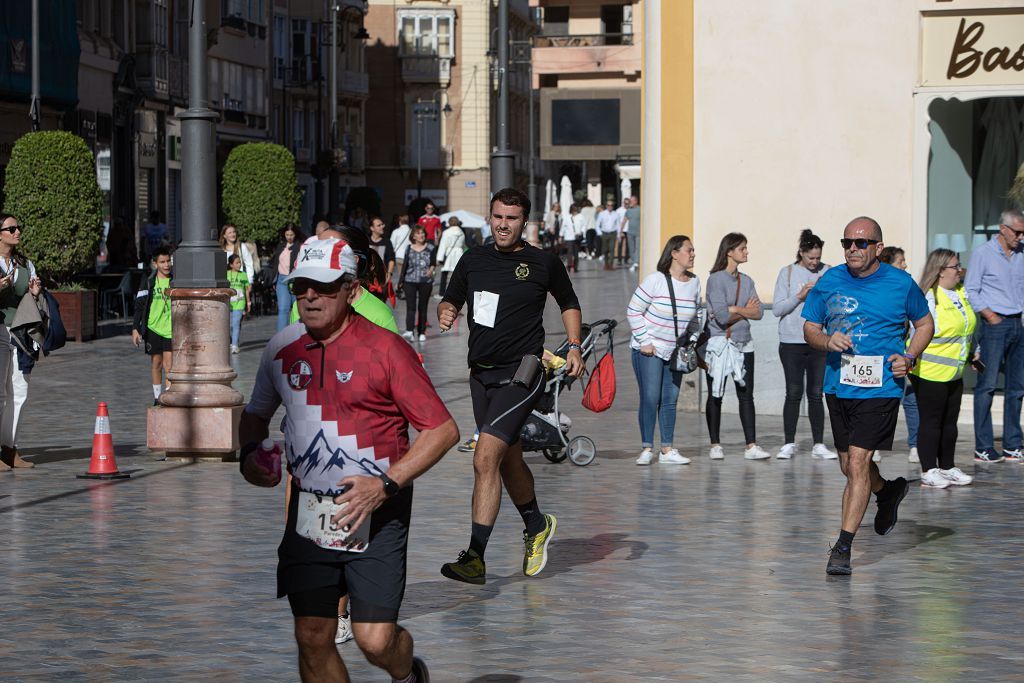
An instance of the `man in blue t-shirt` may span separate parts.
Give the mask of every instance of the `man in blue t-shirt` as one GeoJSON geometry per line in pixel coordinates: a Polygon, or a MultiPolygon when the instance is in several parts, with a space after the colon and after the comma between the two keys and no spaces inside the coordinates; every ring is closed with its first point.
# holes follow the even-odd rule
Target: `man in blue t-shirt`
{"type": "Polygon", "coordinates": [[[872,218],[860,217],[847,224],[842,241],[847,265],[830,269],[817,282],[807,297],[802,313],[805,341],[814,348],[828,352],[824,385],[830,420],[841,469],[847,478],[842,507],[842,524],[839,539],[832,549],[826,571],[835,575],[849,575],[852,540],[863,518],[872,492],[876,495],[878,507],[874,523],[876,534],[887,535],[897,522],[897,509],[910,487],[904,477],[886,482],[871,457],[874,450],[891,450],[903,389],[903,380],[933,336],[933,322],[924,294],[908,274],[878,260],[884,245],[880,226],[872,218]],[[916,331],[905,353],[905,327],[910,320],[916,331]]]}

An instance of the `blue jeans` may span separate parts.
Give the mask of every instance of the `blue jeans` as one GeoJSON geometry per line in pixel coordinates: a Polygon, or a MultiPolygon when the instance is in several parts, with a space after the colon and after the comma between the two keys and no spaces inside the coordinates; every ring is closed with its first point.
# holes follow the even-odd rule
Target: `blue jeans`
{"type": "Polygon", "coordinates": [[[974,422],[976,451],[995,447],[991,413],[991,409],[1001,364],[1005,378],[1003,429],[1003,450],[1019,449],[1022,445],[1021,414],[1022,398],[1024,394],[1024,335],[1021,318],[1006,318],[998,325],[990,325],[978,319],[981,327],[980,342],[981,359],[986,367],[985,372],[979,375],[974,392],[974,422]]]}
{"type": "Polygon", "coordinates": [[[241,322],[244,314],[244,310],[231,310],[230,326],[231,346],[238,346],[241,322]]]}
{"type": "Polygon", "coordinates": [[[667,362],[656,356],[645,356],[638,350],[632,349],[632,363],[639,388],[640,400],[638,415],[642,442],[642,447],[653,447],[653,440],[655,421],[659,424],[662,447],[672,447],[676,417],[676,407],[683,373],[670,371],[667,362]]]}
{"type": "Polygon", "coordinates": [[[917,396],[914,388],[908,380],[905,386],[905,390],[902,401],[907,425],[908,433],[907,443],[909,448],[915,448],[917,445],[917,439],[920,422],[917,400],[917,396]]]}
{"type": "Polygon", "coordinates": [[[276,284],[277,310],[277,331],[279,331],[288,325],[289,318],[292,305],[295,299],[289,290],[283,276],[279,275],[276,284]]]}

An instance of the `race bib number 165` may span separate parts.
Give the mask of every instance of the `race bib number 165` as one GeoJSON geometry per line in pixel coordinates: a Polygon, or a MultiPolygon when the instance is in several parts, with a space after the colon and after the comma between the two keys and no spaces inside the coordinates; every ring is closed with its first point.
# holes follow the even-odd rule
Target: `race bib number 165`
{"type": "Polygon", "coordinates": [[[870,388],[881,387],[883,383],[883,356],[867,356],[844,354],[841,356],[840,377],[840,383],[845,385],[870,388]]]}

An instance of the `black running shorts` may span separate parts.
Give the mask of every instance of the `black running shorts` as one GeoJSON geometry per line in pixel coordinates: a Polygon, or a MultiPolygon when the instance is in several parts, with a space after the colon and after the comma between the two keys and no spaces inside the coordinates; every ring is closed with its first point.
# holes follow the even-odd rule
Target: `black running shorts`
{"type": "Polygon", "coordinates": [[[161,336],[147,329],[145,336],[145,350],[148,355],[159,355],[163,353],[170,353],[172,350],[172,340],[161,336]]]}
{"type": "Polygon", "coordinates": [[[299,495],[297,488],[293,488],[285,533],[278,550],[277,589],[278,597],[288,596],[293,616],[337,617],[338,601],[342,595],[350,595],[349,611],[354,622],[397,622],[406,584],[406,569],[408,534],[412,501],[412,487],[406,487],[376,510],[372,516],[369,549],[364,553],[356,553],[323,549],[294,531],[299,495]]]}
{"type": "Polygon", "coordinates": [[[475,368],[471,371],[470,385],[475,421],[481,433],[487,433],[510,445],[518,441],[523,426],[543,392],[545,373],[540,372],[532,387],[526,387],[510,383],[511,378],[516,374],[517,366],[489,369],[475,368]]]}
{"type": "Polygon", "coordinates": [[[848,452],[850,445],[867,450],[892,450],[900,403],[900,398],[843,399],[831,394],[826,394],[826,398],[835,447],[839,452],[848,452]]]}

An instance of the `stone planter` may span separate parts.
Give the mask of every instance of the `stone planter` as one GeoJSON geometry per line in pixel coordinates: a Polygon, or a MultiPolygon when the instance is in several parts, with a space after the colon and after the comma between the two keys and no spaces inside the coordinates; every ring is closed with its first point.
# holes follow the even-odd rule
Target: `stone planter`
{"type": "Polygon", "coordinates": [[[93,290],[79,290],[77,291],[55,291],[51,292],[56,299],[60,307],[61,317],[67,333],[68,340],[74,340],[80,342],[96,339],[97,329],[97,292],[93,290]]]}

